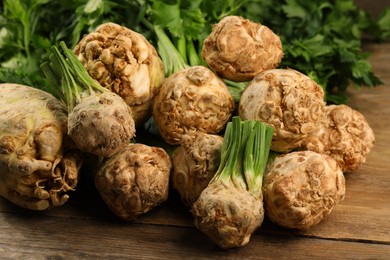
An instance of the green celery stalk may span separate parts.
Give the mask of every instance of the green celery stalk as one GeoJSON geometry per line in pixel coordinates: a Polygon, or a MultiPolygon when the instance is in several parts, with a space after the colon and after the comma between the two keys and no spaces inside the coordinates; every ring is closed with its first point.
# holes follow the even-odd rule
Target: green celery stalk
{"type": "Polygon", "coordinates": [[[264,212],[262,190],[263,177],[268,161],[269,152],[274,129],[270,126],[259,121],[251,120],[241,121],[239,117],[233,117],[232,122],[228,123],[225,134],[221,154],[221,162],[219,167],[213,178],[202,192],[198,199],[192,206],[192,213],[195,219],[195,224],[197,228],[207,235],[222,248],[230,248],[242,246],[249,242],[252,233],[261,225],[264,218],[264,212]]]}

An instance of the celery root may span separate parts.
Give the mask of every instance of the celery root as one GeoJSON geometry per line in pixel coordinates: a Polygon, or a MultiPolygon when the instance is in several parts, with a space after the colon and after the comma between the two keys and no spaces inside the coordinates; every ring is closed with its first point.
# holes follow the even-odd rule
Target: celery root
{"type": "Polygon", "coordinates": [[[233,98],[224,82],[211,71],[207,68],[202,66],[194,66],[178,71],[165,80],[159,92],[156,96],[153,102],[153,117],[157,125],[162,136],[167,143],[175,145],[180,144],[183,135],[198,132],[216,134],[225,128],[226,124],[230,120],[234,107],[234,102],[233,98]]]}
{"type": "Polygon", "coordinates": [[[182,202],[189,207],[197,200],[201,192],[205,189],[219,167],[223,140],[221,136],[202,133],[194,133],[196,134],[183,136],[182,144],[175,150],[172,158],[173,170],[171,179],[173,188],[177,190],[181,197],[182,202]]]}
{"type": "Polygon", "coordinates": [[[264,199],[266,216],[271,220],[281,226],[285,227],[306,230],[316,225],[336,207],[345,197],[345,179],[340,167],[332,157],[311,151],[298,151],[282,155],[277,156],[273,162],[269,164],[266,172],[264,176],[264,199]]]}
{"type": "Polygon", "coordinates": [[[55,46],[52,47],[52,53],[50,57],[50,62],[43,63],[41,67],[47,78],[56,90],[61,93],[61,98],[67,104],[68,110],[68,133],[80,150],[103,157],[110,157],[128,144],[135,135],[135,123],[133,118],[131,109],[120,96],[103,87],[96,81],[90,77],[82,65],[73,53],[61,42],[61,48],[62,52],[55,46]]]}
{"type": "Polygon", "coordinates": [[[213,25],[212,31],[209,36],[205,39],[202,50],[202,55],[208,65],[218,74],[222,77],[234,81],[247,81],[252,80],[254,76],[266,70],[273,69],[281,62],[283,55],[281,40],[271,29],[261,24],[249,20],[239,16],[226,16],[220,20],[217,24],[213,25]]]}
{"type": "Polygon", "coordinates": [[[305,142],[306,149],[314,151],[328,155],[334,158],[339,164],[343,172],[352,172],[365,162],[367,156],[375,144],[375,137],[372,129],[363,115],[359,112],[346,105],[329,105],[325,107],[326,119],[322,129],[305,142]]]}
{"type": "Polygon", "coordinates": [[[111,157],[104,160],[95,177],[95,185],[105,203],[115,215],[125,220],[131,221],[135,219],[139,216],[146,213],[158,205],[166,201],[168,197],[170,170],[171,172],[171,161],[167,153],[162,148],[149,146],[138,143],[130,143],[123,149],[111,157]]]}
{"type": "Polygon", "coordinates": [[[192,207],[192,213],[195,219],[195,224],[197,228],[203,232],[222,248],[226,249],[243,246],[248,243],[253,232],[262,224],[264,217],[264,213],[262,191],[262,182],[263,176],[267,163],[273,131],[272,127],[258,121],[241,121],[238,117],[234,117],[232,122],[229,122],[227,126],[221,153],[221,162],[217,171],[192,207]]]}
{"type": "Polygon", "coordinates": [[[81,165],[81,154],[73,149],[74,145],[67,135],[67,111],[65,105],[47,92],[27,86],[7,83],[0,86],[0,195],[21,207],[36,210],[43,210],[64,204],[69,198],[68,192],[74,190],[78,181],[79,169],[81,165]]]}
{"type": "Polygon", "coordinates": [[[94,31],[84,36],[78,44],[74,47],[74,52],[89,73],[91,77],[98,81],[102,86],[116,93],[124,99],[127,104],[131,107],[136,125],[140,125],[150,117],[151,113],[151,101],[158,91],[164,79],[164,66],[155,49],[146,39],[143,35],[127,28],[111,22],[108,22],[101,25],[94,31]]]}
{"type": "Polygon", "coordinates": [[[273,126],[275,130],[271,149],[280,152],[288,152],[293,150],[302,148],[306,140],[317,133],[321,128],[325,120],[325,106],[323,89],[314,81],[307,76],[297,71],[289,69],[272,69],[257,75],[249,84],[242,94],[239,105],[239,114],[242,120],[259,120],[273,126]]]}

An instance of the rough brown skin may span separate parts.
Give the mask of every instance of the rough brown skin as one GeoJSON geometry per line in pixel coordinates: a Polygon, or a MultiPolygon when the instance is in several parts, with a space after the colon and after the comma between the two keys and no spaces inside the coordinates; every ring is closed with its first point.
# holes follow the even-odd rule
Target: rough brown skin
{"type": "Polygon", "coordinates": [[[106,91],[104,93],[96,92],[83,98],[69,113],[68,118],[68,133],[80,150],[103,157],[109,157],[124,148],[131,140],[135,135],[135,126],[130,107],[125,103],[121,97],[114,93],[106,91]]]}
{"type": "Polygon", "coordinates": [[[175,73],[165,80],[159,92],[156,96],[153,105],[153,116],[162,136],[166,142],[173,145],[180,144],[183,135],[193,133],[197,131],[212,134],[216,134],[222,130],[230,119],[234,108],[234,102],[233,98],[224,82],[219,78],[210,70],[202,66],[194,66],[175,73]]]}
{"type": "Polygon", "coordinates": [[[127,145],[124,149],[110,158],[104,161],[101,167],[95,177],[95,185],[105,203],[116,216],[128,221],[133,221],[139,216],[146,213],[158,205],[166,201],[168,197],[169,181],[171,166],[171,162],[169,156],[162,148],[152,147],[142,144],[136,144],[132,143],[127,145]]]}
{"type": "Polygon", "coordinates": [[[243,18],[239,16],[227,16],[222,19],[217,24],[213,25],[211,34],[205,39],[202,50],[202,55],[208,65],[218,74],[227,79],[234,81],[249,81],[256,75],[266,70],[273,69],[280,63],[283,56],[282,44],[279,37],[271,31],[268,27],[243,18]]]}
{"type": "Polygon", "coordinates": [[[331,213],[335,206],[345,198],[345,181],[344,176],[338,164],[332,157],[311,151],[299,151],[277,156],[275,160],[269,165],[264,176],[264,183],[263,188],[265,212],[268,218],[279,225],[284,227],[305,230],[317,225],[324,217],[331,213]]]}
{"type": "Polygon", "coordinates": [[[198,200],[193,204],[192,213],[195,219],[195,226],[209,237],[219,246],[224,249],[239,247],[246,245],[250,240],[251,234],[262,224],[264,217],[263,201],[245,189],[238,189],[233,185],[226,184],[221,181],[215,181],[210,183],[206,189],[201,194],[198,200]]]}
{"type": "Polygon", "coordinates": [[[374,133],[364,116],[359,112],[346,105],[329,105],[325,107],[326,117],[326,121],[320,132],[315,136],[309,139],[305,145],[306,149],[329,155],[337,161],[343,172],[352,172],[365,162],[368,154],[375,144],[375,138],[374,133]]]}
{"type": "Polygon", "coordinates": [[[305,75],[295,70],[287,69],[272,69],[264,72],[256,76],[249,84],[242,94],[239,105],[239,115],[242,120],[259,120],[273,126],[275,130],[271,147],[272,151],[287,152],[297,149],[302,148],[305,140],[320,130],[325,119],[325,111],[324,93],[321,87],[305,75]]]}
{"type": "Polygon", "coordinates": [[[138,126],[145,121],[151,114],[151,101],[161,85],[164,78],[164,71],[163,64],[154,47],[148,42],[144,36],[127,28],[114,23],[104,23],[93,32],[84,36],[74,49],[74,53],[84,65],[91,77],[95,79],[103,86],[120,95],[132,109],[135,122],[138,126]]]}
{"type": "Polygon", "coordinates": [[[63,205],[69,198],[68,191],[73,191],[77,185],[79,170],[81,166],[81,158],[80,153],[72,149],[73,144],[67,134],[67,113],[66,106],[48,93],[28,86],[7,83],[0,85],[0,195],[17,205],[21,207],[33,210],[42,210],[63,205]]]}
{"type": "Polygon", "coordinates": [[[203,190],[205,189],[217,170],[219,166],[223,141],[223,137],[216,135],[212,135],[204,133],[196,133],[192,135],[184,135],[182,145],[177,148],[174,153],[172,158],[173,170],[171,179],[173,188],[177,190],[181,197],[182,202],[189,207],[196,201],[203,190]]]}

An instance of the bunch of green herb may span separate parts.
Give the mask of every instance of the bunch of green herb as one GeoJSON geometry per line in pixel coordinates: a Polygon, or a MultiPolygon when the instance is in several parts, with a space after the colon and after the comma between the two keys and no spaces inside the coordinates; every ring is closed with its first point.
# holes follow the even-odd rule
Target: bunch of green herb
{"type": "Polygon", "coordinates": [[[8,82],[23,83],[29,85],[35,84],[43,76],[39,74],[39,66],[40,62],[38,58],[43,55],[45,49],[50,47],[50,40],[46,37],[42,37],[39,32],[44,30],[42,24],[39,22],[42,17],[49,13],[45,11],[38,11],[41,6],[45,5],[48,1],[29,1],[5,0],[1,9],[0,22],[0,78],[1,82],[8,82]]]}
{"type": "Polygon", "coordinates": [[[0,82],[17,83],[25,84],[39,88],[47,89],[47,83],[39,66],[42,62],[48,58],[51,46],[63,40],[72,47],[77,43],[84,33],[91,31],[98,25],[107,20],[122,20],[123,14],[116,15],[117,13],[115,8],[119,8],[119,1],[85,0],[60,1],[52,0],[4,0],[0,7],[0,82]]]}
{"type": "Polygon", "coordinates": [[[334,103],[346,103],[346,92],[348,86],[352,84],[358,87],[363,86],[375,86],[381,84],[380,80],[375,76],[367,59],[370,55],[362,51],[362,40],[364,35],[368,35],[377,40],[384,40],[389,37],[390,29],[390,8],[385,9],[376,21],[368,12],[358,9],[353,0],[316,0],[312,1],[298,0],[257,0],[245,5],[245,11],[247,18],[257,20],[273,29],[282,39],[285,54],[281,66],[294,68],[308,75],[324,87],[327,101],[334,103]]]}
{"type": "MultiPolygon", "coordinates": [[[[298,0],[238,0],[196,1],[180,0],[172,1],[154,0],[150,8],[151,16],[147,19],[165,29],[186,62],[191,65],[202,64],[202,58],[193,58],[196,50],[199,57],[200,49],[203,41],[210,32],[212,24],[216,23],[223,17],[227,15],[239,15],[270,27],[282,39],[285,55],[280,66],[294,68],[311,77],[324,88],[326,95],[326,100],[331,103],[343,103],[347,101],[346,90],[351,84],[357,87],[365,86],[369,87],[382,84],[380,80],[373,72],[368,60],[369,54],[362,51],[362,43],[363,35],[369,34],[373,39],[384,40],[389,37],[390,29],[390,8],[384,10],[378,19],[374,20],[367,11],[360,10],[355,4],[353,0],[316,0],[312,1],[298,0]]],[[[244,85],[227,81],[232,93],[238,99],[244,85]]]]}
{"type": "MultiPolygon", "coordinates": [[[[334,103],[346,103],[346,90],[349,85],[362,86],[374,86],[382,83],[374,74],[368,60],[369,54],[362,52],[362,43],[363,35],[369,35],[376,40],[387,40],[390,35],[390,8],[385,9],[376,20],[367,11],[359,10],[353,0],[235,0],[88,0],[57,1],[50,0],[5,0],[0,18],[0,82],[43,82],[38,66],[50,46],[63,39],[69,46],[74,46],[83,35],[94,30],[97,26],[106,21],[118,23],[141,33],[158,48],[159,53],[166,66],[166,75],[188,66],[204,64],[200,54],[203,41],[210,32],[212,24],[216,23],[225,15],[239,15],[268,26],[281,37],[285,54],[281,66],[294,68],[310,76],[325,88],[327,101],[334,103]]],[[[238,99],[245,84],[228,82],[233,95],[238,99]]]]}

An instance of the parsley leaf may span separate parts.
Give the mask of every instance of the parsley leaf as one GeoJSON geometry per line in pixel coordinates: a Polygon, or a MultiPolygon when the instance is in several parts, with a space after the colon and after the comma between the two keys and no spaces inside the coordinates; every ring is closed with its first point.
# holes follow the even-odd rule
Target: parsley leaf
{"type": "Polygon", "coordinates": [[[204,39],[210,32],[213,24],[228,15],[239,15],[267,26],[281,37],[285,54],[280,67],[288,67],[296,69],[310,76],[324,88],[328,102],[338,103],[347,101],[346,88],[353,84],[358,87],[379,85],[381,81],[375,76],[367,59],[369,54],[362,52],[362,37],[370,36],[375,40],[382,41],[390,38],[390,8],[385,9],[377,19],[373,19],[366,11],[358,9],[353,0],[235,0],[78,0],[66,1],[44,0],[3,0],[0,9],[0,82],[8,82],[23,83],[40,87],[46,85],[38,65],[48,56],[48,46],[64,40],[69,46],[74,46],[84,34],[92,31],[101,23],[109,21],[121,24],[141,33],[155,46],[161,51],[160,55],[164,57],[169,73],[186,65],[205,65],[200,53],[204,39]],[[56,21],[51,24],[45,21],[56,21]]]}
{"type": "Polygon", "coordinates": [[[166,27],[169,31],[174,37],[187,37],[191,39],[196,39],[203,30],[205,22],[200,6],[203,0],[189,0],[175,1],[174,3],[170,3],[173,1],[168,1],[154,0],[152,7],[152,19],[155,24],[164,28],[166,27]]]}

